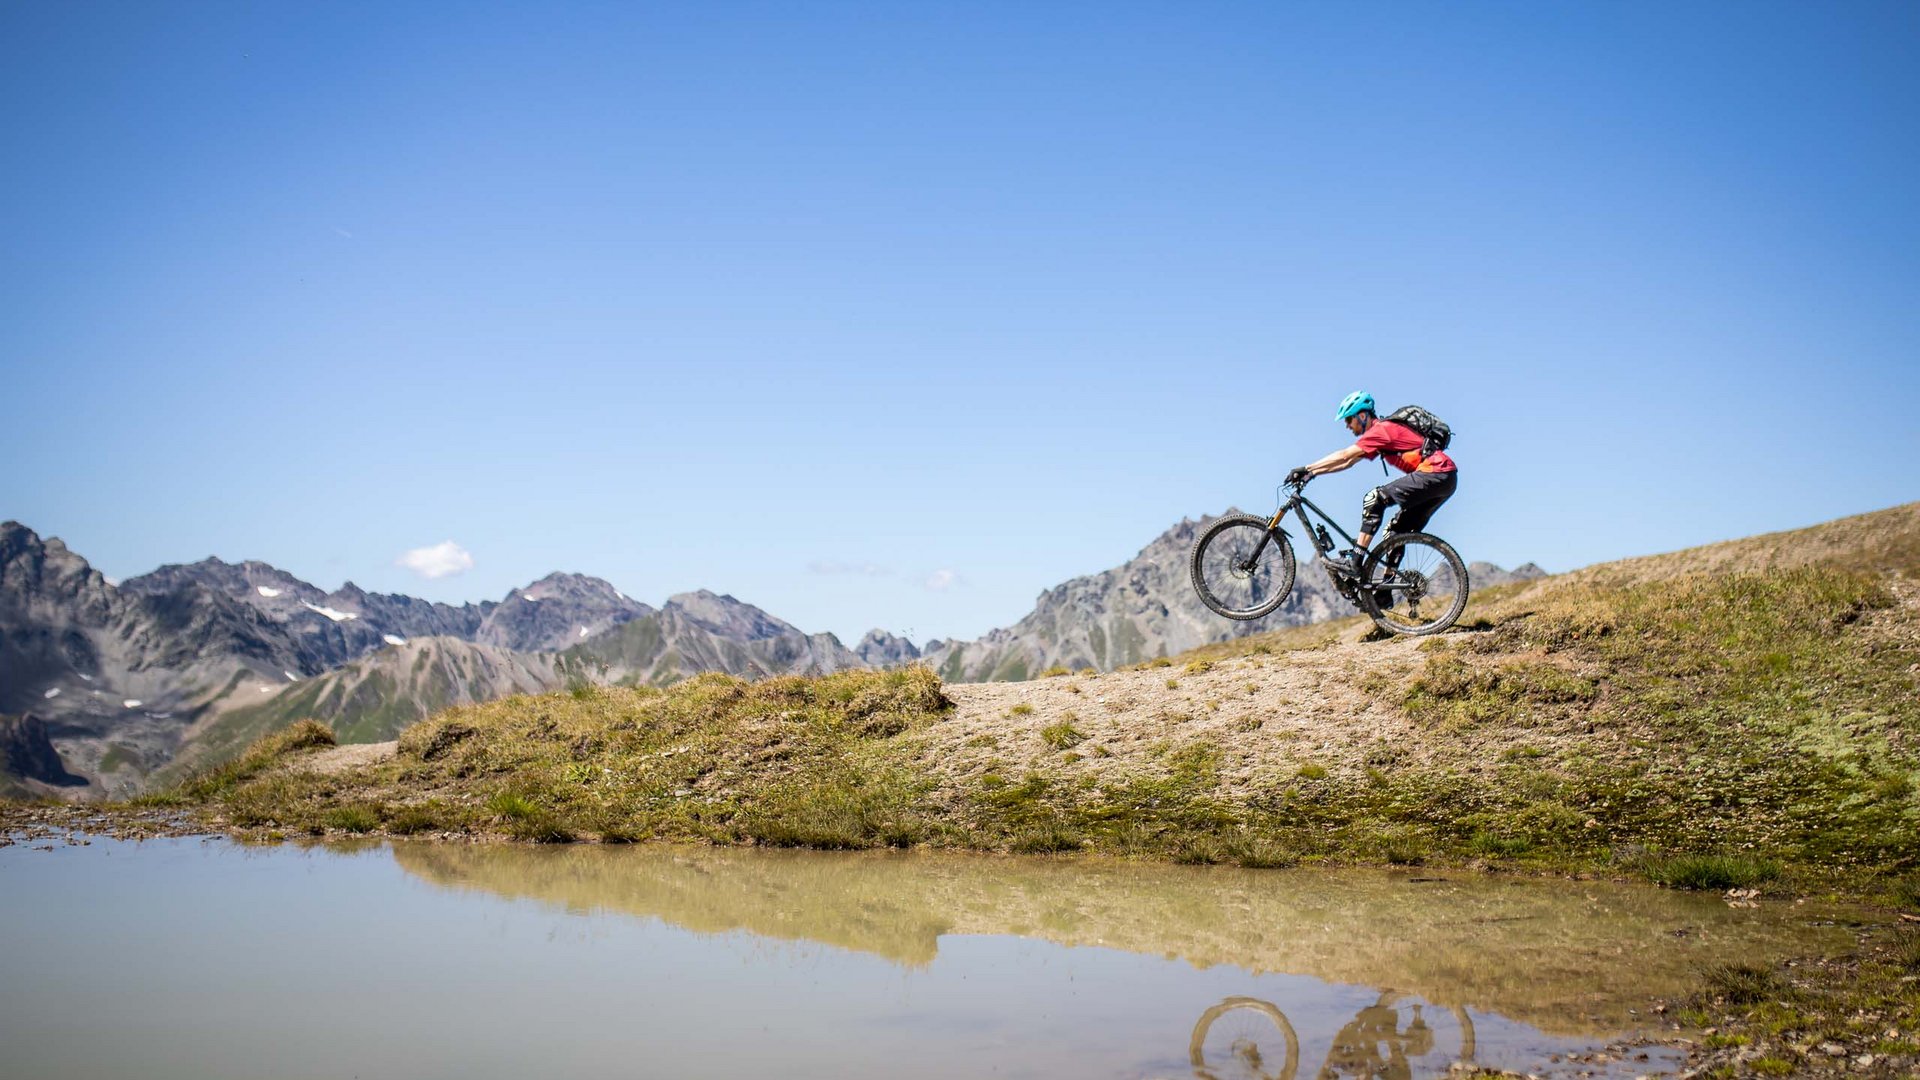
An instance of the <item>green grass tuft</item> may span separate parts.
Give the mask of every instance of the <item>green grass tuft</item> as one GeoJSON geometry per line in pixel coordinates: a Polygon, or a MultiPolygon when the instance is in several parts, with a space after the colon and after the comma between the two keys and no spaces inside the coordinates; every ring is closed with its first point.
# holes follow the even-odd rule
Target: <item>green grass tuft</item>
{"type": "Polygon", "coordinates": [[[378,829],[381,824],[381,816],[376,809],[362,805],[348,805],[329,810],[322,817],[322,821],[327,828],[354,833],[366,833],[378,829]]]}
{"type": "Polygon", "coordinates": [[[403,806],[393,810],[385,823],[385,830],[395,835],[413,835],[427,832],[456,830],[464,824],[461,816],[450,807],[435,800],[428,800],[420,803],[403,806]]]}
{"type": "Polygon", "coordinates": [[[1897,928],[1892,943],[1892,959],[1895,965],[1910,974],[1920,974],[1920,928],[1910,924],[1902,924],[1897,928]]]}
{"type": "Polygon", "coordinates": [[[1241,836],[1230,839],[1224,847],[1228,860],[1244,868],[1253,869],[1268,869],[1289,868],[1298,865],[1300,858],[1299,853],[1286,845],[1267,838],[1252,838],[1241,836]]]}
{"type": "Polygon", "coordinates": [[[1715,890],[1752,887],[1775,879],[1780,874],[1778,865],[1770,861],[1742,855],[1724,855],[1683,855],[1661,858],[1650,858],[1643,863],[1642,870],[1649,880],[1666,887],[1691,890],[1715,890]]]}
{"type": "Polygon", "coordinates": [[[1785,990],[1783,982],[1770,970],[1747,964],[1729,963],[1713,965],[1701,973],[1706,992],[1733,1004],[1754,1004],[1780,994],[1785,990]]]}
{"type": "Polygon", "coordinates": [[[1481,855],[1510,857],[1523,855],[1534,848],[1534,842],[1530,836],[1500,835],[1486,831],[1477,831],[1469,839],[1468,850],[1481,855]]]}
{"type": "Polygon", "coordinates": [[[1889,888],[1889,898],[1893,906],[1908,912],[1920,912],[1920,874],[1910,873],[1893,880],[1889,888]]]}
{"type": "Polygon", "coordinates": [[[1024,826],[1014,831],[1008,844],[1009,851],[1025,854],[1040,854],[1078,851],[1084,846],[1082,835],[1060,822],[1053,820],[1045,820],[1024,826]]]}
{"type": "Polygon", "coordinates": [[[1086,735],[1076,729],[1070,720],[1064,720],[1040,729],[1040,737],[1048,746],[1056,750],[1066,750],[1086,740],[1086,735]]]}

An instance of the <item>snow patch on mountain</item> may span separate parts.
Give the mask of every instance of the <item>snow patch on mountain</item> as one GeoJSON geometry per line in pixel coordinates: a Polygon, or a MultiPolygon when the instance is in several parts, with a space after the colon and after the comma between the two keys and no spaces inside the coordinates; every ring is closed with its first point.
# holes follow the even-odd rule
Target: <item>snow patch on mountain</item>
{"type": "Polygon", "coordinates": [[[336,622],[351,620],[358,617],[356,613],[346,612],[322,605],[316,605],[302,600],[302,605],[336,622]]]}

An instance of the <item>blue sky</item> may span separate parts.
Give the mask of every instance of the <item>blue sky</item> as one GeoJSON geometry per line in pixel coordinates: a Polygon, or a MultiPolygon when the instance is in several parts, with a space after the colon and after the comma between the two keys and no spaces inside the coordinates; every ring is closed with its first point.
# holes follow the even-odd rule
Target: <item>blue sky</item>
{"type": "MultiPolygon", "coordinates": [[[[649,602],[699,586],[735,594],[809,630],[969,637],[1022,616],[1043,588],[1121,563],[1181,516],[1271,505],[1280,474],[1343,443],[1333,406],[1353,388],[1434,409],[1457,427],[1461,492],[1432,525],[1470,557],[1559,568],[1824,520],[1919,498],[1920,334],[1920,8],[1910,4],[138,4],[0,7],[0,420],[8,434],[0,509],[123,576],[208,555],[267,560],[329,589],[343,582],[453,601],[493,597],[556,568],[594,573],[649,602]],[[402,552],[450,540],[472,554],[471,569],[428,581],[396,563],[402,552]]],[[[1377,465],[1314,486],[1350,519],[1377,465]]]]}

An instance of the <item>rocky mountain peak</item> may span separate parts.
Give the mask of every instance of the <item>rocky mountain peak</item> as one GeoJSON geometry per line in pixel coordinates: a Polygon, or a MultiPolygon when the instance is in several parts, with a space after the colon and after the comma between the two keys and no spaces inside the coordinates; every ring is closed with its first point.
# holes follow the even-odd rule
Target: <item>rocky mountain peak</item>
{"type": "Polygon", "coordinates": [[[612,584],[592,576],[570,573],[553,573],[529,585],[512,591],[499,605],[488,605],[477,636],[479,642],[524,651],[559,650],[653,612],[651,606],[626,598],[612,584]]]}
{"type": "Polygon", "coordinates": [[[710,631],[725,637],[750,642],[799,632],[796,628],[752,605],[740,601],[730,595],[720,595],[704,589],[670,597],[663,609],[681,614],[710,631]]]}
{"type": "Polygon", "coordinates": [[[204,559],[190,564],[168,564],[123,582],[121,588],[130,594],[145,596],[173,593],[196,586],[253,602],[284,594],[296,599],[319,600],[324,594],[322,590],[268,563],[251,560],[231,564],[213,555],[204,559]]]}
{"type": "Polygon", "coordinates": [[[869,630],[852,651],[867,665],[875,667],[891,667],[909,663],[920,658],[922,651],[909,640],[880,629],[869,630]]]}
{"type": "Polygon", "coordinates": [[[102,623],[111,617],[119,602],[114,589],[85,559],[70,551],[58,537],[43,538],[19,522],[10,521],[0,524],[0,607],[45,616],[57,612],[91,623],[102,623]]]}
{"type": "Polygon", "coordinates": [[[575,573],[554,572],[517,591],[519,595],[541,600],[552,599],[590,600],[608,604],[637,607],[650,611],[650,607],[627,598],[608,581],[593,576],[575,573]]]}

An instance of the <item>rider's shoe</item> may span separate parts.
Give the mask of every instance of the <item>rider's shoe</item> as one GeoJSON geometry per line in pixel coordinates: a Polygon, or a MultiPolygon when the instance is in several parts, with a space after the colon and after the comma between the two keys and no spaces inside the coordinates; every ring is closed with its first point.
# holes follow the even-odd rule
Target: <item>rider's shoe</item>
{"type": "Polygon", "coordinates": [[[1354,581],[1362,580],[1367,552],[1363,549],[1351,549],[1328,557],[1324,560],[1328,568],[1354,581]]]}

